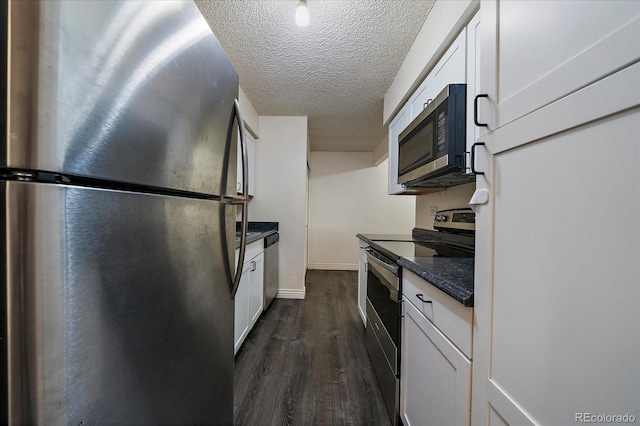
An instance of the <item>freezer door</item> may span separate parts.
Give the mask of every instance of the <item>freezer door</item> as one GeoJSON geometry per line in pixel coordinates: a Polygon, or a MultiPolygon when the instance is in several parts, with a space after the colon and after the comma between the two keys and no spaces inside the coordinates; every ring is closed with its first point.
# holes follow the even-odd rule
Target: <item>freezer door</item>
{"type": "Polygon", "coordinates": [[[16,1],[9,4],[9,37],[0,39],[7,43],[8,67],[8,139],[0,141],[0,167],[43,170],[107,180],[218,195],[235,194],[236,144],[231,144],[228,160],[232,165],[228,179],[229,189],[221,188],[221,174],[234,100],[238,92],[238,76],[228,58],[194,3],[190,1],[42,1],[24,2],[16,1]]]}
{"type": "MultiPolygon", "coordinates": [[[[8,386],[9,424],[232,424],[233,400],[233,307],[221,252],[220,202],[86,188],[3,181],[0,193],[5,213],[3,231],[7,258],[4,279],[7,290],[7,325],[2,337],[6,344],[8,386]]],[[[228,232],[227,244],[234,244],[233,232],[228,232]]]]}

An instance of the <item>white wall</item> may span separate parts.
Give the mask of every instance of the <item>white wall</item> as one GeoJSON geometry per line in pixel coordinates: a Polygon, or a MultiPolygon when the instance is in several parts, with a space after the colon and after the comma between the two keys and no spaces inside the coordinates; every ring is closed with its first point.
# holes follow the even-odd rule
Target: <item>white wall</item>
{"type": "Polygon", "coordinates": [[[246,129],[256,138],[259,138],[259,116],[248,97],[246,95],[242,87],[239,87],[238,101],[244,121],[246,129]]]}
{"type": "Polygon", "coordinates": [[[279,221],[280,238],[279,245],[279,289],[277,298],[305,298],[305,264],[307,197],[307,117],[291,117],[259,116],[260,140],[256,143],[255,182],[255,197],[249,204],[249,221],[279,221]]]}
{"type": "Polygon", "coordinates": [[[450,188],[444,191],[416,196],[416,208],[415,215],[416,227],[420,228],[433,230],[433,224],[434,214],[436,210],[442,210],[456,208],[463,208],[467,207],[475,188],[475,183],[471,183],[450,188]]]}
{"type": "Polygon", "coordinates": [[[410,234],[414,226],[415,196],[388,196],[387,191],[387,161],[382,162],[379,166],[372,166],[372,153],[350,152],[317,152],[313,151],[310,160],[309,199],[309,269],[357,269],[358,259],[358,246],[357,233],[391,233],[410,234]]]}

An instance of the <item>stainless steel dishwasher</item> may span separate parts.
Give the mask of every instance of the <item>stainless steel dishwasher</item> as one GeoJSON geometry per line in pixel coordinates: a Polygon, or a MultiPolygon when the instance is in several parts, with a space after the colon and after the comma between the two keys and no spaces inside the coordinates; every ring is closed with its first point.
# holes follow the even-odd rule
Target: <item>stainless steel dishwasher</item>
{"type": "Polygon", "coordinates": [[[266,237],[264,240],[264,266],[264,311],[266,311],[278,292],[278,250],[279,232],[266,237]]]}

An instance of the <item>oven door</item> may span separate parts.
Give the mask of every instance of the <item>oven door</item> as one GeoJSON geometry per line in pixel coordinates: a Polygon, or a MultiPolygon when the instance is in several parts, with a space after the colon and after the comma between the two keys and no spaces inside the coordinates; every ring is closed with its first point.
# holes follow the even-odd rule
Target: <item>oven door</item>
{"type": "Polygon", "coordinates": [[[398,347],[399,325],[399,302],[400,298],[399,285],[399,267],[372,249],[368,247],[367,252],[367,258],[369,267],[367,275],[367,298],[375,311],[376,316],[378,317],[390,340],[396,348],[398,347]]]}
{"type": "Polygon", "coordinates": [[[399,299],[399,270],[398,266],[387,261],[373,249],[367,248],[368,271],[367,280],[367,302],[366,307],[367,315],[366,346],[375,373],[378,380],[383,398],[393,425],[399,424],[399,380],[398,376],[399,358],[399,299]]]}

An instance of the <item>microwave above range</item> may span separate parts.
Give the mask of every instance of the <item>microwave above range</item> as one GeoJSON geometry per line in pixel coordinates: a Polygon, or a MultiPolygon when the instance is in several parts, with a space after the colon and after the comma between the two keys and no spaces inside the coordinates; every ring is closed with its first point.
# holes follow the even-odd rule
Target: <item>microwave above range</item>
{"type": "Polygon", "coordinates": [[[436,97],[409,125],[398,137],[398,183],[408,188],[445,188],[475,181],[475,175],[468,173],[466,145],[466,84],[449,84],[436,97]]]}

